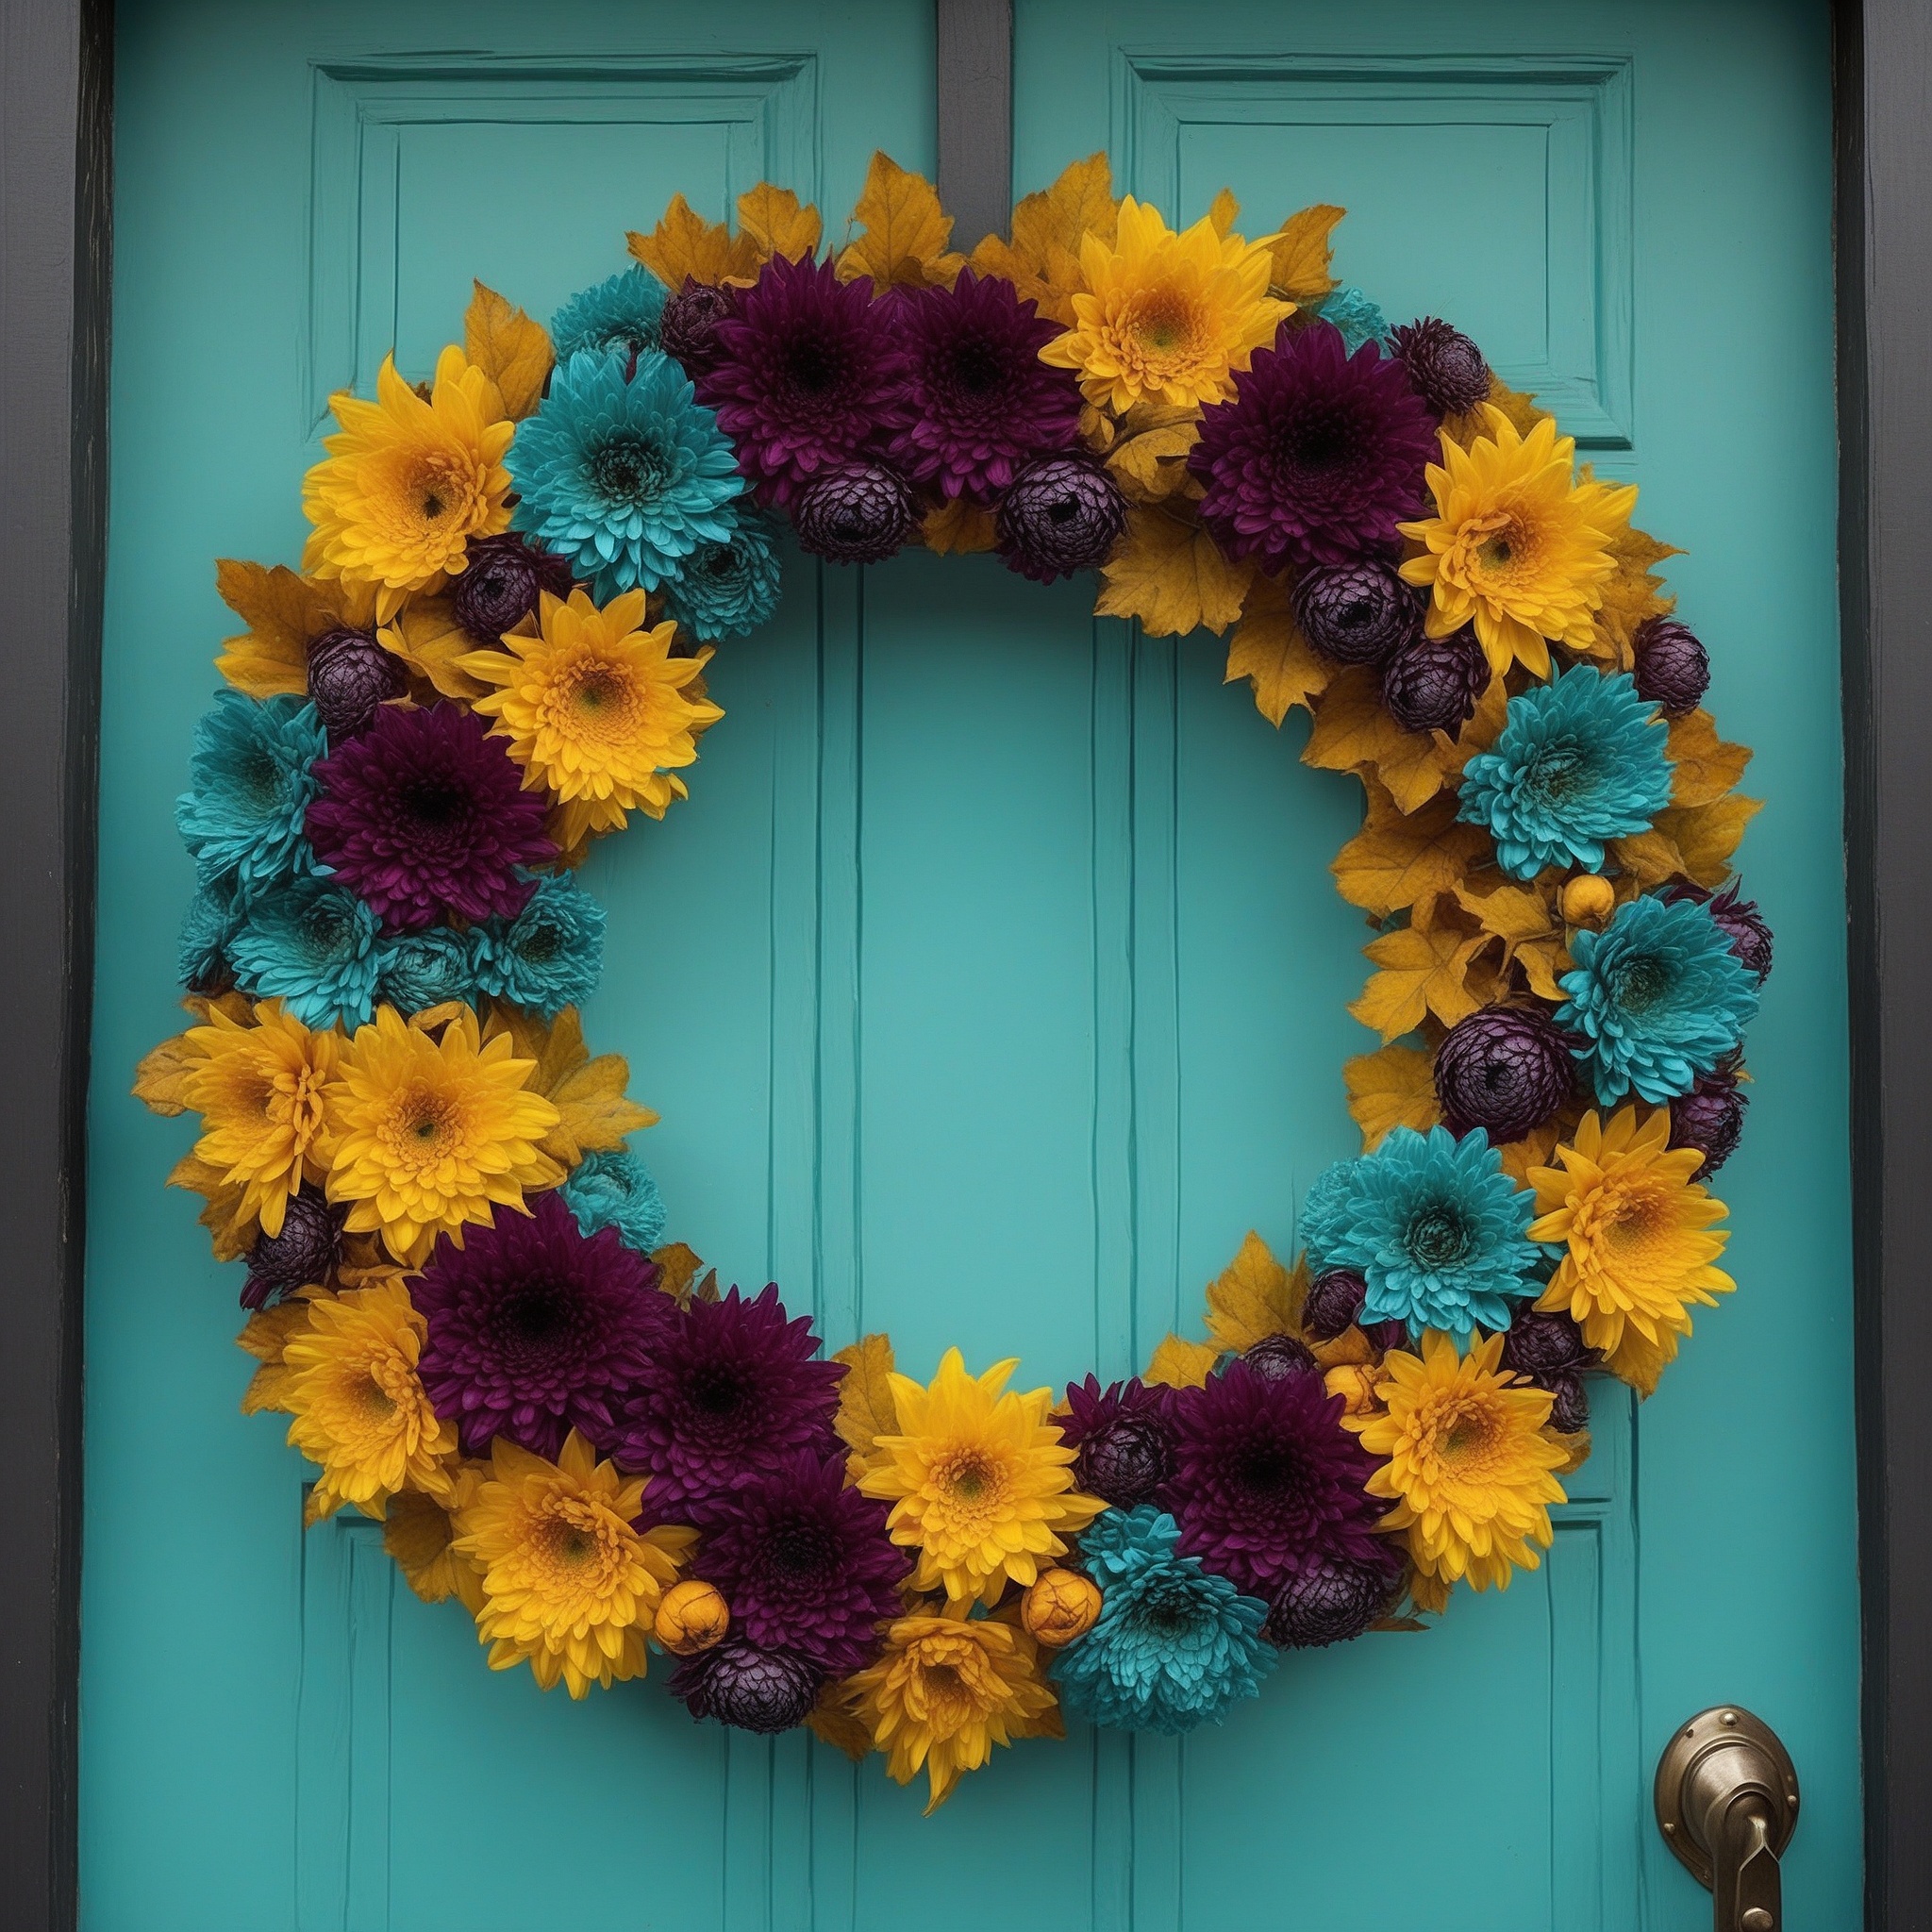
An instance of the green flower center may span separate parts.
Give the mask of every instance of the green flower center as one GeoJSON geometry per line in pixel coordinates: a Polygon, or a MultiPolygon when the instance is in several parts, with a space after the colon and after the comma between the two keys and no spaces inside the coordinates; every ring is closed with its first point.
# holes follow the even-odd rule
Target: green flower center
{"type": "Polygon", "coordinates": [[[639,439],[625,439],[606,443],[591,453],[589,465],[591,475],[600,493],[613,502],[630,503],[648,500],[661,491],[670,479],[671,466],[663,451],[639,439]]]}
{"type": "Polygon", "coordinates": [[[1607,976],[1608,991],[1616,1003],[1628,1011],[1641,1013],[1657,1005],[1670,991],[1673,976],[1667,964],[1654,955],[1637,954],[1619,963],[1607,976]]]}
{"type": "Polygon", "coordinates": [[[1466,1219],[1453,1205],[1434,1202],[1422,1208],[1409,1222],[1405,1242],[1415,1262],[1427,1269],[1435,1270],[1452,1266],[1467,1258],[1473,1245],[1473,1234],[1466,1219]]]}

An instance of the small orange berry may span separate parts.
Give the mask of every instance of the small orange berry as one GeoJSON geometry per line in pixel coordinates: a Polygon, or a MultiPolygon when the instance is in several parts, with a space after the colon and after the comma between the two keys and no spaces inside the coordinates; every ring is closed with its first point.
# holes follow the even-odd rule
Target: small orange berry
{"type": "Polygon", "coordinates": [[[1061,1567],[1045,1570],[1025,1592],[1022,1604],[1022,1621],[1025,1631],[1049,1649],[1063,1646],[1088,1632],[1098,1619],[1102,1606],[1102,1594],[1091,1578],[1061,1567]]]}
{"type": "Polygon", "coordinates": [[[1566,882],[1561,891],[1561,909],[1566,923],[1573,926],[1600,926],[1608,919],[1616,906],[1615,889],[1609,880],[1599,874],[1578,874],[1566,882]]]}
{"type": "Polygon", "coordinates": [[[668,1651],[680,1656],[691,1655],[710,1648],[724,1637],[731,1622],[724,1596],[712,1585],[698,1579],[687,1579],[673,1586],[660,1599],[653,1625],[657,1641],[668,1651]]]}

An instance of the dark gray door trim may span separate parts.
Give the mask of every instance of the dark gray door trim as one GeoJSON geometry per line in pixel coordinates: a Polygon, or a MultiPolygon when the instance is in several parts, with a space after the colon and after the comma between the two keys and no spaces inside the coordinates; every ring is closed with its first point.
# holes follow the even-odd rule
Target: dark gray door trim
{"type": "MultiPolygon", "coordinates": [[[[100,616],[105,553],[112,0],[0,0],[0,581],[9,593],[3,653],[8,754],[0,762],[0,975],[8,995],[10,1102],[0,1121],[8,1180],[0,1208],[0,1897],[14,1932],[71,1932],[76,1922],[76,1759],[84,1140],[92,958],[100,616]]],[[[1932,1348],[1932,1032],[1921,1011],[1932,941],[1932,620],[1924,530],[1932,507],[1932,11],[1922,0],[1845,0],[1835,9],[1843,667],[1859,1397],[1868,1912],[1871,1932],[1932,1932],[1932,1408],[1920,1391],[1932,1348]]],[[[1003,222],[1010,192],[1011,0],[939,0],[941,179],[964,247],[1003,222]]]]}

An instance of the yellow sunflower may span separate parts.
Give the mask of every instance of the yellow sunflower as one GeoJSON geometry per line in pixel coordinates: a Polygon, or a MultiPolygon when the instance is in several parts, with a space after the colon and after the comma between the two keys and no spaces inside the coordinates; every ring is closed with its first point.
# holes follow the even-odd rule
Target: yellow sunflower
{"type": "Polygon", "coordinates": [[[647,1660],[645,1639],[663,1591],[672,1582],[696,1534],[680,1526],[636,1527],[646,1478],[624,1478],[572,1430],[555,1464],[498,1438],[493,1443],[491,1474],[459,1516],[454,1553],[480,1569],[483,1604],[477,1619],[480,1641],[491,1644],[490,1666],[501,1671],[527,1659],[540,1686],[548,1690],[561,1678],[574,1700],[587,1696],[590,1687],[644,1675],[647,1660]]]}
{"type": "Polygon", "coordinates": [[[251,1024],[232,1018],[219,1007],[209,1007],[207,1024],[187,1029],[186,1043],[202,1060],[183,1076],[182,1097],[204,1117],[204,1131],[193,1151],[197,1158],[224,1171],[225,1182],[242,1188],[241,1212],[273,1238],[281,1232],[286,1203],[307,1178],[320,1182],[326,1169],[320,1146],[325,1125],[325,1091],[337,1070],[340,1036],[331,1031],[312,1031],[285,1010],[278,999],[255,1005],[251,1024]]]}
{"type": "Polygon", "coordinates": [[[460,1011],[444,1027],[440,1041],[385,1006],[344,1049],[339,1074],[326,1091],[330,1143],[327,1197],[350,1204],[345,1225],[350,1232],[379,1233],[390,1254],[409,1268],[422,1265],[441,1231],[460,1241],[463,1224],[490,1222],[492,1205],[524,1210],[524,1191],[557,1185],[564,1171],[537,1145],[560,1121],[557,1107],[526,1085],[537,1064],[515,1057],[508,1032],[480,1043],[475,1013],[460,1011]]]}
{"type": "Polygon", "coordinates": [[[282,1360],[287,1373],[280,1404],[292,1415],[287,1440],[322,1469],[309,1504],[311,1518],[325,1518],[348,1502],[379,1521],[389,1499],[408,1485],[435,1497],[451,1494],[445,1460],[457,1452],[456,1428],[436,1415],[416,1369],[427,1327],[400,1280],[308,1303],[308,1324],[288,1339],[282,1360]]]}
{"type": "Polygon", "coordinates": [[[1268,295],[1272,258],[1266,244],[1220,234],[1207,218],[1178,235],[1168,228],[1158,210],[1129,196],[1121,203],[1116,239],[1112,246],[1090,231],[1081,242],[1082,290],[1074,293],[1074,325],[1040,352],[1042,361],[1077,371],[1088,402],[1122,412],[1146,399],[1189,408],[1224,400],[1233,393],[1232,373],[1247,369],[1252,351],[1268,343],[1295,305],[1268,295]]]}
{"type": "Polygon", "coordinates": [[[1395,1501],[1382,1527],[1405,1531],[1415,1570],[1440,1586],[1466,1578],[1475,1589],[1507,1588],[1514,1566],[1533,1570],[1554,1537],[1547,1506],[1566,1499],[1553,1473],[1567,1454],[1544,1433],[1553,1399],[1547,1391],[1515,1385],[1515,1376],[1498,1368],[1504,1337],[1492,1335],[1458,1360],[1453,1341],[1433,1329],[1423,1336],[1420,1356],[1393,1350],[1385,1357],[1379,1392],[1386,1407],[1382,1413],[1341,1418],[1372,1454],[1387,1459],[1365,1485],[1369,1493],[1395,1501]]]}
{"type": "Polygon", "coordinates": [[[961,1615],[914,1614],[891,1624],[879,1660],[849,1680],[846,1687],[877,1748],[888,1753],[888,1774],[904,1786],[924,1769],[929,1782],[928,1815],[944,1800],[962,1773],[982,1768],[993,1748],[1028,1736],[1058,1734],[1057,1698],[1040,1673],[1036,1641],[1002,1619],[968,1619],[961,1615]]]}
{"type": "Polygon", "coordinates": [[[1637,487],[1575,481],[1574,439],[1558,437],[1547,417],[1523,437],[1500,408],[1484,405],[1489,432],[1463,450],[1445,430],[1441,437],[1444,464],[1426,468],[1438,514],[1400,527],[1426,548],[1401,567],[1407,582],[1434,587],[1425,626],[1430,637],[1444,637],[1472,623],[1498,676],[1518,659],[1539,676],[1549,676],[1548,639],[1588,651],[1595,639],[1591,621],[1615,565],[1607,546],[1635,506],[1637,487]]]}
{"type": "Polygon", "coordinates": [[[508,528],[509,475],[502,461],[514,433],[494,383],[453,344],[441,352],[428,401],[418,395],[387,357],[379,373],[375,404],[343,391],[331,399],[340,432],[323,440],[328,455],[307,473],[303,507],[313,526],[302,564],[314,576],[374,585],[377,618],[386,623],[411,592],[435,589],[464,566],[467,540],[508,528]]]}
{"type": "Polygon", "coordinates": [[[996,1603],[1008,1578],[1024,1587],[1035,1581],[1041,1558],[1059,1557],[1067,1549],[1060,1536],[1076,1534],[1107,1507],[1100,1499],[1074,1492],[1071,1451],[1049,1418],[1053,1391],[1043,1388],[1025,1394],[1001,1392],[1017,1361],[1001,1361],[976,1379],[966,1373],[959,1350],[948,1349],[929,1387],[895,1373],[891,1378],[902,1434],[878,1436],[858,1487],[867,1495],[893,1502],[889,1520],[893,1541],[918,1549],[917,1589],[943,1588],[949,1599],[996,1603]]]}
{"type": "Polygon", "coordinates": [[[499,689],[477,700],[475,708],[498,718],[495,735],[508,739],[511,754],[526,772],[526,787],[545,786],[563,803],[561,844],[572,848],[591,831],[622,827],[631,808],[661,819],[673,799],[689,795],[675,770],[696,761],[698,737],[724,714],[705,697],[685,695],[713,654],[708,647],[690,658],[670,655],[676,626],[668,622],[644,630],[645,592],[634,589],[600,610],[578,590],[565,603],[545,592],[541,598],[541,636],[506,635],[503,649],[473,652],[457,660],[463,672],[499,689]]]}
{"type": "Polygon", "coordinates": [[[1690,1305],[1715,1306],[1715,1294],[1731,1291],[1736,1283],[1714,1264],[1727,1243],[1727,1233],[1710,1231],[1727,1208],[1691,1179],[1704,1158],[1697,1149],[1669,1149],[1669,1108],[1646,1110],[1633,1105],[1619,1109],[1605,1126],[1594,1110],[1586,1115],[1570,1144],[1557,1148],[1557,1166],[1530,1169],[1539,1215],[1529,1231],[1532,1240],[1563,1244],[1566,1251],[1537,1307],[1566,1311],[1578,1323],[1587,1342],[1604,1352],[1612,1370],[1647,1392],[1691,1326],[1690,1305]]]}

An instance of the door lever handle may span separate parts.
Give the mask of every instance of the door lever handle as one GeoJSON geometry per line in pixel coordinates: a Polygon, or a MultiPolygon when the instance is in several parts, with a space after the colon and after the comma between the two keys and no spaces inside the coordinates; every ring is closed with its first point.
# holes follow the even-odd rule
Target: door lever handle
{"type": "Polygon", "coordinates": [[[1783,1932],[1779,1859],[1794,1830],[1800,1794],[1794,1768],[1778,1737],[1760,1720],[1737,1706],[1704,1710],[1674,1732],[1658,1762],[1655,1789],[1655,1812],[1667,1845],[1702,1885],[1712,1891],[1714,1932],[1783,1932]]]}

